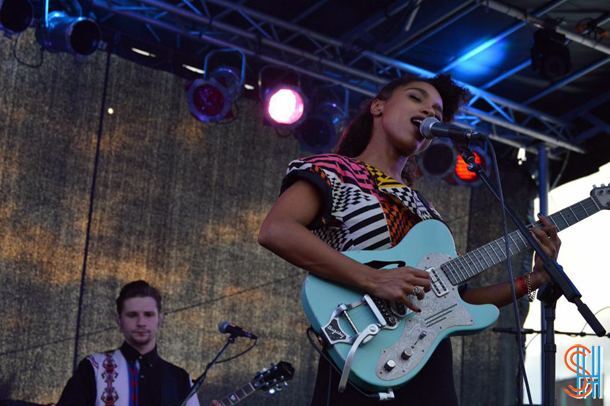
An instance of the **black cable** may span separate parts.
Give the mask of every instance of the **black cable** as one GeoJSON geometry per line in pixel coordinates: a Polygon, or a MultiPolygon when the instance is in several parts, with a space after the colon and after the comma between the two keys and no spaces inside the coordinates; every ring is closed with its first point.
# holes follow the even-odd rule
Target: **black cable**
{"type": "Polygon", "coordinates": [[[197,303],[173,310],[164,313],[167,314],[176,313],[209,304],[231,297],[255,290],[274,284],[298,277],[302,277],[303,273],[300,269],[293,275],[292,275],[274,280],[242,290],[238,292],[197,303]]]}
{"type": "MultiPolygon", "coordinates": [[[[166,315],[169,314],[177,313],[201,306],[209,304],[228,298],[255,290],[267,286],[291,279],[296,277],[302,275],[302,271],[298,271],[298,274],[283,278],[281,278],[259,285],[235,293],[192,305],[177,309],[165,312],[166,315]]],[[[6,351],[7,352],[0,353],[0,357],[43,347],[50,345],[59,344],[76,338],[71,336],[66,338],[47,342],[19,349],[6,351]]],[[[98,335],[101,333],[115,329],[117,327],[113,326],[96,330],[86,333],[80,334],[80,338],[98,335]]]]}
{"type": "Polygon", "coordinates": [[[496,180],[496,185],[501,206],[502,218],[502,225],[504,234],[505,252],[507,259],[507,263],[512,300],[513,309],[515,317],[519,355],[519,366],[522,370],[524,380],[530,406],[532,403],[532,398],[524,362],[524,352],[521,331],[521,325],[515,290],[513,273],[510,252],[506,214],[505,209],[505,205],[496,153],[492,143],[490,139],[486,137],[486,141],[489,146],[491,153],[496,180]]]}
{"type": "Polygon", "coordinates": [[[219,361],[216,362],[216,364],[224,363],[239,357],[245,354],[254,348],[257,344],[258,339],[255,339],[253,344],[250,347],[238,354],[229,358],[219,361]]]}
{"type": "Polygon", "coordinates": [[[108,87],[111,57],[110,49],[108,48],[105,75],[98,129],[96,151],[94,161],[92,180],[86,231],[85,238],[85,242],[79,297],[76,325],[74,353],[73,366],[73,373],[76,372],[78,364],[78,348],[79,342],[84,292],[85,290],[86,272],[92,220],[94,204],[97,175],[98,170],[101,145],[101,141],[105,111],[106,99],[108,87]]]}
{"type": "Polygon", "coordinates": [[[19,33],[16,38],[13,47],[13,55],[16,60],[21,64],[28,67],[33,68],[40,68],[42,65],[44,61],[44,52],[43,54],[44,48],[40,46],[40,63],[36,65],[29,64],[20,59],[17,54],[17,48],[18,42],[22,34],[23,33],[19,33]]]}
{"type": "MultiPolygon", "coordinates": [[[[314,341],[311,337],[310,332],[316,334],[311,325],[306,331],[306,335],[309,341],[312,346],[329,364],[333,368],[334,368],[337,373],[342,374],[342,372],[329,357],[324,354],[323,351],[318,348],[314,341]]],[[[347,383],[355,389],[362,395],[369,398],[374,399],[379,399],[379,394],[368,394],[363,391],[356,386],[351,383],[348,378],[347,383]]],[[[330,397],[330,390],[328,395],[330,397]]],[[[332,374],[329,375],[332,376],[332,374]]]]}

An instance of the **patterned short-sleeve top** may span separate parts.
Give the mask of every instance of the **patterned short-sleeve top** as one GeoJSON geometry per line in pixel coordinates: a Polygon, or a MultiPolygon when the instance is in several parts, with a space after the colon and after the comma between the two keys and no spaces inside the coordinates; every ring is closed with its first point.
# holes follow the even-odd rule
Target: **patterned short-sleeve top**
{"type": "Polygon", "coordinates": [[[420,221],[435,218],[440,219],[440,215],[433,208],[419,193],[375,168],[358,160],[335,154],[325,154],[295,160],[290,163],[281,188],[282,193],[298,180],[307,180],[315,186],[322,197],[323,207],[319,215],[308,227],[321,239],[338,251],[388,249],[398,244],[411,228],[420,221]]]}

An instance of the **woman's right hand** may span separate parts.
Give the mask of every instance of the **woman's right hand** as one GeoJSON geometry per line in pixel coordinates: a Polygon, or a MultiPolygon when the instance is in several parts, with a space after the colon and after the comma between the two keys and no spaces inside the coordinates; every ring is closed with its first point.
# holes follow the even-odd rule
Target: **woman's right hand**
{"type": "Polygon", "coordinates": [[[410,267],[400,267],[400,268],[373,270],[369,276],[369,280],[364,288],[368,293],[379,298],[387,300],[396,301],[402,303],[410,309],[417,312],[422,310],[407,298],[409,295],[413,295],[414,290],[417,286],[419,292],[417,296],[418,300],[422,300],[431,287],[430,278],[428,272],[410,267]]]}

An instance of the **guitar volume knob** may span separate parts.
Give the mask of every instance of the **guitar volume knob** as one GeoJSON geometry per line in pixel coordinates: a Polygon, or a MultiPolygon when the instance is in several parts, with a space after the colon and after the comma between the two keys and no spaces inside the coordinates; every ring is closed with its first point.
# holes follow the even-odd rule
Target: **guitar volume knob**
{"type": "Polygon", "coordinates": [[[392,371],[396,366],[396,365],[395,361],[391,360],[388,360],[384,366],[384,369],[388,372],[392,371]]]}
{"type": "Polygon", "coordinates": [[[413,354],[413,353],[411,349],[406,349],[401,353],[401,357],[403,360],[407,360],[411,358],[413,354]]]}

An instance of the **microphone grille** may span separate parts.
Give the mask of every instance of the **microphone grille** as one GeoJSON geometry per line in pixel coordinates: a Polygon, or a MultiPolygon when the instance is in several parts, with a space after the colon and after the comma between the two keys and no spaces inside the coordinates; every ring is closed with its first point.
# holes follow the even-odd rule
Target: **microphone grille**
{"type": "Polygon", "coordinates": [[[219,323],[218,328],[219,332],[223,333],[224,335],[227,331],[227,329],[230,325],[230,323],[226,321],[223,321],[219,323]]]}
{"type": "Polygon", "coordinates": [[[432,133],[432,126],[435,124],[440,122],[437,118],[433,117],[426,117],[422,122],[420,126],[420,132],[423,137],[427,139],[433,139],[435,138],[433,134],[432,133]]]}

